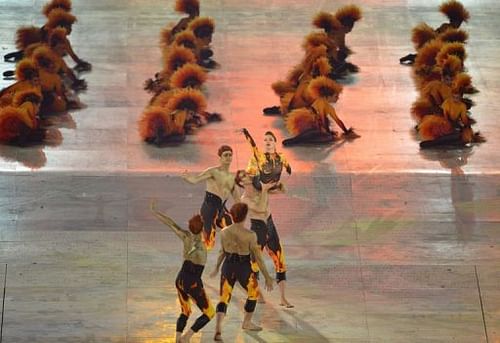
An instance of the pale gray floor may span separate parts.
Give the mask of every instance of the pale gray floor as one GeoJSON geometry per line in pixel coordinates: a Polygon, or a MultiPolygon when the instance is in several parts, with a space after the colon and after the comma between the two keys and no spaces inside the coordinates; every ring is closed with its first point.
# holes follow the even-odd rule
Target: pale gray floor
{"type": "MultiPolygon", "coordinates": [[[[221,112],[226,121],[203,128],[180,147],[159,149],[140,143],[135,123],[149,96],[141,90],[143,81],[159,70],[158,32],[163,25],[178,18],[172,11],[172,1],[74,0],[74,13],[80,18],[70,37],[79,55],[93,63],[94,71],[86,76],[90,89],[80,97],[88,108],[54,120],[53,132],[58,130],[63,138],[58,144],[22,149],[0,145],[0,295],[6,278],[5,308],[3,315],[2,342],[172,342],[178,310],[173,283],[181,262],[179,241],[148,213],[149,199],[158,198],[160,207],[182,224],[200,208],[204,187],[182,184],[178,174],[186,169],[195,172],[217,163],[216,148],[224,142],[235,147],[234,171],[245,166],[251,151],[236,129],[247,126],[257,138],[271,127],[279,137],[285,136],[280,120],[260,116],[260,108],[278,103],[269,86],[301,58],[300,41],[310,29],[310,17],[319,9],[333,10],[343,2],[292,0],[252,0],[202,1],[202,12],[216,18],[215,56],[222,68],[211,73],[207,86],[209,110],[221,112]]],[[[293,148],[285,151],[295,171],[287,180],[289,193],[272,198],[273,214],[286,249],[289,271],[289,298],[297,308],[285,311],[278,306],[277,290],[267,296],[268,304],[257,306],[257,319],[265,328],[261,333],[248,335],[239,329],[245,297],[236,289],[224,329],[227,342],[500,342],[500,152],[498,148],[500,99],[499,26],[500,3],[493,1],[464,1],[471,13],[467,67],[481,93],[475,96],[474,118],[488,142],[480,146],[455,152],[421,152],[411,132],[410,104],[416,97],[408,68],[398,66],[397,59],[412,50],[408,30],[423,19],[435,26],[443,20],[435,9],[440,1],[358,1],[366,15],[347,40],[356,53],[352,59],[362,70],[345,89],[336,108],[340,116],[363,136],[356,141],[327,148],[293,148]]],[[[21,24],[43,23],[39,11],[43,1],[0,1],[0,52],[12,51],[14,29],[21,24]]],[[[193,341],[210,342],[215,324],[211,323],[193,341]]],[[[204,277],[212,302],[217,301],[217,281],[204,277]]],[[[210,253],[209,270],[216,254],[210,253]]],[[[1,62],[2,71],[11,66],[1,62]]]]}

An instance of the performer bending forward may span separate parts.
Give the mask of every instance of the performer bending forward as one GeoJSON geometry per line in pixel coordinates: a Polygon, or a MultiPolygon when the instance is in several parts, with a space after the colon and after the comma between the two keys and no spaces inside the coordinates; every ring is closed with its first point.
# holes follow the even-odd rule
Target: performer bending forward
{"type": "Polygon", "coordinates": [[[209,250],[213,248],[215,244],[215,239],[216,227],[223,228],[231,223],[231,218],[228,214],[225,204],[230,194],[232,195],[235,201],[239,201],[239,193],[235,187],[234,176],[229,170],[232,159],[233,152],[231,147],[224,145],[218,149],[218,155],[220,158],[220,164],[214,167],[210,167],[197,176],[191,176],[184,172],[183,179],[189,183],[194,184],[206,180],[206,191],[205,198],[200,211],[203,221],[204,228],[203,235],[203,239],[206,246],[209,250]]]}
{"type": "Polygon", "coordinates": [[[156,209],[156,201],[151,201],[151,210],[156,217],[163,223],[170,227],[174,232],[183,242],[184,246],[183,253],[184,261],[182,267],[177,276],[175,283],[181,308],[181,313],[177,321],[176,330],[176,342],[180,343],[189,341],[192,336],[206,325],[215,315],[215,311],[205,292],[201,278],[207,258],[207,250],[201,240],[201,234],[203,227],[202,219],[200,215],[196,215],[189,220],[189,231],[181,229],[173,220],[161,212],[156,209]],[[203,313],[195,322],[191,327],[189,331],[183,334],[182,333],[187,323],[188,318],[191,313],[191,307],[190,300],[191,298],[203,313]]]}
{"type": "Polygon", "coordinates": [[[223,262],[220,283],[220,301],[217,306],[216,329],[214,340],[218,341],[222,340],[222,332],[221,327],[222,321],[226,313],[227,306],[231,298],[233,288],[236,281],[247,291],[247,300],[244,308],[245,312],[242,328],[246,330],[258,331],[263,329],[251,322],[252,316],[255,310],[259,289],[256,274],[252,270],[250,253],[254,256],[265,278],[266,289],[271,291],[273,287],[273,280],[270,276],[262,259],[259,247],[258,247],[256,234],[244,227],[243,223],[246,217],[248,210],[248,206],[243,203],[237,203],[232,206],[230,212],[234,222],[233,224],[223,229],[220,234],[222,246],[215,269],[211,276],[215,276],[218,272],[221,263],[223,262]]]}
{"type": "MultiPolygon", "coordinates": [[[[251,221],[251,230],[255,232],[257,236],[257,241],[261,250],[266,249],[274,264],[276,273],[276,280],[279,286],[280,294],[280,305],[289,308],[295,307],[289,303],[285,296],[286,278],[286,267],[284,250],[280,242],[279,236],[273,221],[269,206],[269,190],[275,188],[276,183],[262,184],[260,190],[256,189],[251,176],[245,170],[239,170],[236,176],[236,182],[239,186],[244,188],[244,192],[241,198],[242,202],[247,204],[249,209],[248,215],[251,221]]],[[[258,270],[254,264],[254,270],[258,270]]]]}

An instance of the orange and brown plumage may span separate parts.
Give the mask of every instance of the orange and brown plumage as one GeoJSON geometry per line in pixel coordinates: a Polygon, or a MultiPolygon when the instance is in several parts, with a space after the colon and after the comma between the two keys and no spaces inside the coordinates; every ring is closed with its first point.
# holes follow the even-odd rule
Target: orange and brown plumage
{"type": "Polygon", "coordinates": [[[57,9],[61,9],[67,12],[71,12],[72,6],[71,0],[52,0],[44,5],[42,12],[47,18],[48,16],[52,10],[57,9]]]}
{"type": "Polygon", "coordinates": [[[76,21],[77,20],[75,16],[68,12],[63,10],[64,9],[55,9],[50,12],[46,26],[47,27],[51,29],[55,28],[59,26],[66,27],[71,27],[76,21]]]}
{"type": "Polygon", "coordinates": [[[52,73],[54,73],[58,71],[60,67],[58,63],[60,60],[58,56],[47,46],[41,46],[34,50],[32,57],[35,64],[39,69],[44,69],[52,73]]]}
{"type": "Polygon", "coordinates": [[[171,74],[181,67],[187,63],[196,63],[196,57],[193,52],[193,51],[187,48],[180,46],[173,46],[166,54],[164,57],[164,69],[167,74],[171,74]]]}
{"type": "Polygon", "coordinates": [[[443,61],[442,57],[439,61],[439,63],[441,70],[443,76],[448,76],[453,77],[459,73],[463,71],[463,64],[462,62],[457,56],[453,55],[447,55],[445,59],[443,61]]]}
{"type": "Polygon", "coordinates": [[[20,50],[24,50],[30,45],[35,43],[42,42],[43,38],[43,34],[41,29],[34,26],[26,26],[24,27],[20,27],[16,32],[16,48],[20,50]]]}
{"type": "Polygon", "coordinates": [[[314,17],[312,23],[315,27],[322,29],[326,32],[332,32],[341,28],[342,25],[333,14],[323,11],[319,11],[314,17]]]}
{"type": "Polygon", "coordinates": [[[196,37],[192,31],[188,30],[184,30],[176,35],[174,41],[175,44],[179,45],[192,50],[196,49],[196,37]]]}
{"type": "Polygon", "coordinates": [[[304,68],[304,73],[307,75],[311,74],[312,68],[313,68],[313,64],[318,58],[323,57],[327,57],[328,55],[327,51],[327,47],[323,45],[319,45],[321,46],[314,47],[308,50],[305,55],[303,59],[302,64],[304,68]]]}
{"type": "Polygon", "coordinates": [[[312,74],[316,76],[326,76],[330,74],[332,70],[329,60],[327,57],[320,57],[313,63],[312,74]]]}
{"type": "Polygon", "coordinates": [[[288,72],[286,80],[287,81],[291,82],[293,85],[297,85],[300,79],[304,72],[304,66],[301,64],[299,64],[295,66],[288,72]]]}
{"type": "Polygon", "coordinates": [[[19,137],[22,133],[30,130],[36,127],[35,120],[26,113],[15,107],[9,106],[0,109],[0,142],[8,143],[14,140],[19,137]]]}
{"type": "Polygon", "coordinates": [[[67,30],[62,27],[57,27],[51,31],[49,38],[49,46],[54,47],[60,44],[65,44],[66,40],[67,30]]]}
{"type": "Polygon", "coordinates": [[[166,107],[169,112],[180,111],[188,111],[196,113],[201,113],[205,112],[207,105],[206,99],[202,92],[198,90],[190,88],[183,88],[181,89],[175,90],[170,98],[166,107]]]}
{"type": "Polygon", "coordinates": [[[413,103],[410,111],[414,119],[419,123],[425,116],[433,114],[436,114],[436,110],[440,110],[435,107],[427,98],[423,97],[418,99],[413,103]]]}
{"type": "Polygon", "coordinates": [[[463,22],[463,21],[467,22],[470,17],[470,14],[460,2],[455,0],[449,0],[442,3],[439,7],[439,11],[445,15],[452,22],[463,22]]]}
{"type": "Polygon", "coordinates": [[[439,39],[442,41],[447,43],[458,42],[465,44],[468,39],[469,36],[467,32],[461,29],[457,29],[451,28],[439,35],[439,39]]]}
{"type": "Polygon", "coordinates": [[[461,63],[463,64],[467,56],[464,44],[459,42],[454,42],[452,43],[445,43],[440,50],[436,58],[437,63],[441,65],[447,60],[449,56],[455,56],[460,59],[461,63]]]}
{"type": "Polygon", "coordinates": [[[452,84],[452,89],[455,94],[461,94],[468,93],[469,90],[473,89],[472,80],[471,76],[465,73],[460,73],[455,76],[455,77],[452,84]]]}
{"type": "Polygon", "coordinates": [[[14,97],[13,98],[13,106],[18,107],[22,105],[23,103],[28,102],[37,103],[41,103],[42,99],[42,94],[40,89],[34,88],[30,88],[22,90],[21,90],[15,93],[14,97]]]}
{"type": "Polygon", "coordinates": [[[188,26],[188,30],[192,31],[197,38],[200,38],[211,37],[215,29],[215,23],[213,19],[209,17],[197,17],[190,22],[188,26]]]}
{"type": "Polygon", "coordinates": [[[38,69],[35,64],[31,59],[25,58],[24,58],[17,64],[15,73],[16,77],[17,80],[22,81],[28,80],[32,80],[36,77],[38,77],[38,69]]]}
{"type": "Polygon", "coordinates": [[[335,18],[345,27],[351,27],[355,24],[354,23],[362,19],[362,12],[360,7],[356,5],[348,5],[342,7],[335,12],[335,18]]]}
{"type": "Polygon", "coordinates": [[[173,73],[170,79],[170,86],[173,88],[185,88],[189,87],[193,88],[197,88],[201,87],[203,83],[207,80],[207,75],[203,68],[196,64],[192,63],[187,63],[173,73]]]}
{"type": "Polygon", "coordinates": [[[310,97],[314,100],[321,98],[330,99],[337,95],[339,95],[342,91],[342,86],[331,79],[324,76],[320,76],[315,78],[309,83],[308,88],[308,93],[310,97]]]}
{"type": "Polygon", "coordinates": [[[319,127],[318,119],[314,113],[308,109],[303,107],[304,108],[299,108],[289,112],[285,120],[287,129],[290,134],[294,136],[311,129],[318,129],[319,127]]]}
{"type": "Polygon", "coordinates": [[[166,90],[168,91],[163,91],[152,98],[151,101],[150,105],[152,106],[161,107],[166,107],[170,99],[170,98],[173,94],[173,90],[166,90]]]}
{"type": "Polygon", "coordinates": [[[287,93],[292,93],[296,90],[295,89],[291,83],[287,81],[281,81],[281,80],[273,83],[271,86],[276,95],[280,96],[280,97],[287,93]]]}
{"type": "Polygon", "coordinates": [[[425,44],[419,51],[417,56],[415,60],[415,70],[423,67],[431,67],[437,64],[436,57],[439,53],[444,44],[438,40],[432,40],[425,44]]]}
{"type": "Polygon", "coordinates": [[[160,47],[163,49],[167,48],[170,45],[173,38],[173,33],[172,31],[173,27],[172,25],[168,25],[160,30],[160,47]]]}
{"type": "Polygon", "coordinates": [[[307,51],[312,48],[314,48],[323,45],[330,49],[334,46],[333,42],[325,33],[321,32],[312,32],[306,36],[302,45],[303,49],[307,51]]]}
{"type": "Polygon", "coordinates": [[[199,7],[200,5],[199,0],[176,0],[175,6],[174,10],[181,13],[185,13],[189,15],[195,15],[199,13],[199,7]]]}
{"type": "Polygon", "coordinates": [[[411,38],[416,50],[418,50],[428,42],[436,38],[438,36],[437,35],[433,28],[428,25],[425,23],[421,23],[412,29],[412,36],[411,38]]]}
{"type": "Polygon", "coordinates": [[[170,122],[169,113],[165,108],[152,106],[145,109],[140,118],[138,122],[139,132],[141,138],[145,141],[149,141],[155,139],[159,140],[172,133],[172,130],[170,122]]]}
{"type": "Polygon", "coordinates": [[[440,115],[426,115],[422,120],[418,127],[419,134],[423,141],[433,140],[443,136],[449,134],[453,133],[453,127],[451,123],[444,117],[440,115]]]}

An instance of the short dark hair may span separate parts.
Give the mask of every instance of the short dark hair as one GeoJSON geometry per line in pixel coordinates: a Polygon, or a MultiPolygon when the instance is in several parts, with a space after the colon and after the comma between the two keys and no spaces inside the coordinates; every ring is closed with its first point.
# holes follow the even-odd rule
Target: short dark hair
{"type": "Polygon", "coordinates": [[[248,173],[244,170],[238,170],[236,173],[235,180],[235,184],[239,186],[239,187],[243,187],[242,182],[241,184],[243,176],[242,178],[241,174],[246,174],[248,173]]]}
{"type": "Polygon", "coordinates": [[[198,215],[194,215],[189,221],[189,230],[194,234],[198,234],[202,231],[203,227],[203,222],[202,218],[200,214],[196,214],[198,215]]]}
{"type": "Polygon", "coordinates": [[[243,222],[246,218],[248,212],[248,208],[247,204],[239,202],[240,203],[236,203],[231,207],[230,212],[232,218],[235,223],[239,223],[243,222]]]}
{"type": "Polygon", "coordinates": [[[219,158],[224,152],[229,151],[233,152],[232,148],[230,146],[226,145],[222,145],[218,150],[218,154],[219,158]]]}
{"type": "Polygon", "coordinates": [[[268,135],[272,136],[275,142],[277,142],[277,139],[273,132],[269,131],[267,131],[267,133],[266,131],[264,135],[266,135],[264,136],[268,135]]]}

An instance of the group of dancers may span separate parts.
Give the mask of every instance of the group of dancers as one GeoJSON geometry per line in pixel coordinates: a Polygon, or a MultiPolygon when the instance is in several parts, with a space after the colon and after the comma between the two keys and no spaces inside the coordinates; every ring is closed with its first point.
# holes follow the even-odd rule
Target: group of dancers
{"type": "Polygon", "coordinates": [[[265,302],[260,291],[258,279],[259,271],[263,274],[265,281],[265,288],[271,292],[274,283],[261,256],[261,252],[265,248],[273,262],[276,273],[276,280],[280,293],[280,305],[286,308],[294,307],[285,296],[287,270],[284,251],[270,211],[269,198],[271,194],[285,192],[285,186],[281,180],[283,170],[291,175],[291,167],[283,154],[276,151],[276,137],[270,130],[264,134],[264,150],[259,149],[247,129],[241,129],[245,139],[251,144],[252,152],[247,168],[233,174],[230,170],[233,154],[232,147],[225,145],[221,146],[217,152],[220,159],[219,165],[209,168],[197,175],[191,175],[186,171],[182,176],[185,181],[192,184],[206,181],[206,194],[199,213],[189,220],[189,230],[183,230],[167,215],[156,209],[156,202],[152,201],[151,210],[157,218],[172,229],[183,242],[184,246],[183,250],[184,262],[175,282],[181,307],[181,313],[176,324],[176,342],[189,342],[190,338],[216,316],[215,341],[222,341],[222,325],[236,280],[245,290],[247,297],[244,309],[243,329],[257,331],[263,329],[251,321],[257,302],[265,302]],[[207,258],[207,252],[215,246],[217,228],[221,229],[220,234],[221,249],[211,278],[217,275],[221,267],[219,302],[215,309],[206,295],[201,277],[207,258]],[[194,301],[202,313],[188,331],[184,332],[191,309],[190,301],[194,301]],[[234,204],[228,212],[226,205],[229,197],[233,198],[234,204]],[[250,231],[245,227],[244,223],[247,216],[251,221],[250,231]]]}
{"type": "Polygon", "coordinates": [[[145,142],[161,146],[165,144],[182,142],[187,134],[191,133],[197,128],[208,122],[221,120],[220,114],[206,112],[207,100],[201,88],[207,79],[207,71],[216,67],[217,63],[212,59],[213,52],[210,46],[215,27],[213,18],[200,16],[200,5],[198,0],[177,0],[175,4],[175,11],[188,15],[175,24],[169,25],[162,29],[160,36],[160,45],[163,56],[163,69],[152,78],[147,80],[144,88],[153,95],[147,107],[142,114],[139,123],[139,132],[141,137],[145,142]]]}
{"type": "Polygon", "coordinates": [[[467,144],[484,142],[485,140],[478,132],[474,132],[471,126],[476,122],[470,116],[470,110],[475,103],[469,98],[465,97],[466,94],[472,94],[478,92],[472,84],[471,78],[466,72],[464,63],[467,55],[465,47],[468,37],[468,33],[460,28],[463,22],[468,22],[470,15],[461,2],[454,0],[447,0],[440,5],[439,11],[447,17],[449,22],[444,23],[435,29],[425,23],[418,24],[412,31],[412,40],[418,53],[408,55],[400,59],[400,63],[413,66],[413,75],[416,87],[420,94],[419,98],[414,102],[411,111],[417,122],[416,129],[421,140],[420,148],[429,148],[443,146],[463,146],[467,144]]]}
{"type": "Polygon", "coordinates": [[[355,138],[359,137],[351,128],[347,128],[343,122],[338,116],[332,104],[336,103],[342,91],[342,86],[335,81],[344,78],[350,74],[358,72],[358,67],[346,60],[353,52],[346,46],[345,39],[346,35],[353,30],[354,24],[362,18],[361,9],[355,5],[349,5],[339,8],[335,13],[325,12],[318,12],[311,23],[321,31],[315,31],[306,36],[302,46],[305,51],[305,55],[301,62],[290,71],[286,79],[278,81],[272,84],[272,88],[280,100],[280,106],[267,107],[263,111],[265,115],[280,115],[284,121],[291,138],[285,139],[282,143],[286,146],[311,143],[318,144],[330,144],[339,138],[337,134],[332,128],[334,122],[341,128],[344,138],[355,138]]]}
{"type": "Polygon", "coordinates": [[[3,73],[4,77],[10,78],[15,75],[15,82],[0,91],[0,143],[23,145],[43,142],[46,132],[42,119],[51,115],[62,113],[68,110],[82,108],[76,93],[87,88],[85,80],[78,78],[77,73],[91,70],[91,64],[79,58],[73,50],[69,38],[76,18],[71,12],[72,5],[70,0],[52,0],[44,5],[42,12],[46,18],[46,22],[42,27],[28,26],[19,28],[16,33],[16,46],[18,50],[4,56],[5,62],[18,62],[14,71],[7,71],[3,73]],[[68,54],[76,63],[74,69],[70,68],[63,59],[68,54]]]}

